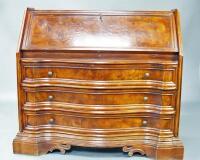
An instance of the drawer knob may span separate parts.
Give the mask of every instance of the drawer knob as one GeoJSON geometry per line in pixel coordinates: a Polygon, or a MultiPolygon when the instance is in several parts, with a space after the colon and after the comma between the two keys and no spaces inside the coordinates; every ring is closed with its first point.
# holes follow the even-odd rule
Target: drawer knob
{"type": "Polygon", "coordinates": [[[53,100],[54,97],[51,95],[49,95],[48,98],[49,101],[53,100]]]}
{"type": "Polygon", "coordinates": [[[53,118],[49,119],[49,123],[48,121],[49,124],[54,124],[54,122],[55,122],[53,118]]]}
{"type": "Polygon", "coordinates": [[[48,71],[48,77],[52,77],[53,76],[53,72],[52,71],[48,71]]]}
{"type": "Polygon", "coordinates": [[[144,75],[145,78],[148,78],[150,75],[149,71],[148,73],[147,71],[144,75]]]}
{"type": "Polygon", "coordinates": [[[143,120],[142,122],[142,126],[147,126],[147,120],[143,120]]]}
{"type": "Polygon", "coordinates": [[[148,99],[148,97],[146,95],[144,98],[144,101],[147,101],[148,99]]]}

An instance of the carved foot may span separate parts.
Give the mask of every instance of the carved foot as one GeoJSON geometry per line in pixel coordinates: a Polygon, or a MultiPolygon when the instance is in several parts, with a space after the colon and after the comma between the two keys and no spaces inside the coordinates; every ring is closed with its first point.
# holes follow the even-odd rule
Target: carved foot
{"type": "Polygon", "coordinates": [[[58,150],[62,153],[60,154],[65,154],[67,150],[70,150],[71,149],[71,145],[65,144],[56,144],[56,145],[51,147],[48,151],[47,153],[50,152],[52,152],[57,149],[58,150]]]}
{"type": "Polygon", "coordinates": [[[36,139],[26,139],[19,136],[18,136],[14,139],[13,144],[13,152],[16,153],[21,154],[38,155],[47,154],[49,152],[53,152],[54,150],[58,150],[62,153],[60,154],[65,154],[66,152],[66,151],[71,149],[71,145],[69,145],[69,143],[65,141],[63,141],[56,139],[47,140],[45,139],[38,142],[36,139]]]}
{"type": "Polygon", "coordinates": [[[133,156],[135,153],[138,153],[143,156],[146,155],[144,151],[144,150],[137,148],[132,147],[134,146],[125,146],[122,148],[123,152],[127,152],[129,157],[133,156]]]}
{"type": "Polygon", "coordinates": [[[184,150],[182,142],[178,139],[179,138],[174,137],[172,143],[165,144],[167,143],[165,142],[157,142],[156,146],[143,144],[139,144],[127,145],[122,148],[123,152],[127,152],[128,154],[128,156],[132,156],[136,153],[138,153],[143,156],[145,155],[147,157],[157,160],[183,160],[184,150]]]}

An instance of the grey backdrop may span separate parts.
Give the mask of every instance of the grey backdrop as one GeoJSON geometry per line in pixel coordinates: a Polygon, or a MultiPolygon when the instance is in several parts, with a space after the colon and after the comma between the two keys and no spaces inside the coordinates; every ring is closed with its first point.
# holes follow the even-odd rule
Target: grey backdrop
{"type": "MultiPolygon", "coordinates": [[[[197,158],[198,152],[194,152],[194,146],[199,144],[199,132],[198,127],[195,128],[196,121],[199,121],[198,114],[199,110],[200,94],[200,40],[199,42],[200,34],[200,0],[146,0],[14,0],[0,0],[0,64],[0,108],[0,124],[2,125],[0,129],[0,138],[4,140],[2,144],[0,141],[0,158],[2,153],[6,159],[16,159],[17,156],[20,160],[24,156],[14,155],[12,153],[12,148],[11,143],[14,136],[18,129],[17,118],[17,108],[16,76],[16,72],[15,55],[23,14],[26,7],[33,7],[39,9],[69,9],[102,10],[168,10],[178,8],[181,15],[181,25],[183,36],[184,60],[183,80],[182,99],[182,108],[181,135],[185,141],[186,147],[186,157],[195,156],[195,160],[197,158]],[[7,121],[7,124],[3,123],[7,121]],[[191,143],[192,139],[194,143],[191,143]]],[[[105,155],[104,159],[109,159],[113,155],[106,157],[105,155]]],[[[103,157],[93,156],[92,159],[97,158],[101,158],[103,157]]],[[[88,152],[84,152],[79,155],[83,154],[88,152]]],[[[45,156],[47,159],[49,156],[45,156]]],[[[26,155],[24,158],[27,159],[26,155]]]]}

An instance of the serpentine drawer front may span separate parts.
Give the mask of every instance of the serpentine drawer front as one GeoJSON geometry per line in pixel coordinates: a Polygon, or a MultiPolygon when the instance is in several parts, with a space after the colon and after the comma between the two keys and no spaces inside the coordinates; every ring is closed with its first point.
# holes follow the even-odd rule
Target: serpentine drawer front
{"type": "Polygon", "coordinates": [[[13,142],[14,153],[38,155],[50,152],[57,149],[63,153],[75,146],[102,148],[120,148],[130,156],[137,152],[145,156],[156,159],[183,159],[183,145],[178,137],[179,127],[181,91],[182,61],[181,39],[178,10],[166,11],[136,11],[132,12],[92,11],[43,10],[37,10],[28,8],[25,14],[17,56],[18,97],[19,121],[19,131],[13,142]]]}

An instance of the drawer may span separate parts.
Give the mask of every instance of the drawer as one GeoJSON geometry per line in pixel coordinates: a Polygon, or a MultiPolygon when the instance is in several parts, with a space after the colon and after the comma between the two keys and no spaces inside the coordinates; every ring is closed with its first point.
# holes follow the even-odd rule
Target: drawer
{"type": "Polygon", "coordinates": [[[176,83],[176,70],[173,68],[163,69],[165,68],[143,68],[141,65],[141,68],[134,66],[128,68],[130,69],[115,66],[115,68],[108,68],[112,66],[104,66],[104,68],[100,68],[93,66],[86,68],[79,67],[75,68],[71,68],[55,66],[54,67],[50,66],[49,67],[45,66],[40,67],[40,66],[36,67],[26,67],[25,70],[25,78],[30,78],[32,79],[37,78],[41,78],[52,79],[50,78],[69,79],[80,80],[107,81],[128,80],[142,80],[157,81],[172,82],[176,83]]]}
{"type": "Polygon", "coordinates": [[[61,91],[51,90],[45,91],[47,90],[38,90],[40,89],[33,91],[27,91],[26,94],[26,101],[31,103],[38,102],[62,102],[74,104],[98,105],[115,105],[136,104],[150,104],[162,106],[175,106],[176,92],[168,91],[157,92],[153,90],[114,90],[116,91],[108,90],[76,90],[70,89],[72,90],[66,90],[66,89],[61,91]]]}
{"type": "Polygon", "coordinates": [[[124,128],[145,127],[163,129],[171,129],[173,125],[173,119],[169,118],[165,118],[161,119],[160,117],[147,117],[149,116],[141,117],[116,117],[112,118],[112,116],[108,117],[101,118],[95,117],[89,116],[91,117],[83,117],[72,115],[60,113],[44,112],[40,112],[40,114],[34,113],[30,114],[26,114],[26,126],[32,126],[36,127],[43,126],[47,126],[51,127],[55,126],[66,127],[64,126],[71,127],[82,128],[101,129],[105,129],[124,128]]]}

